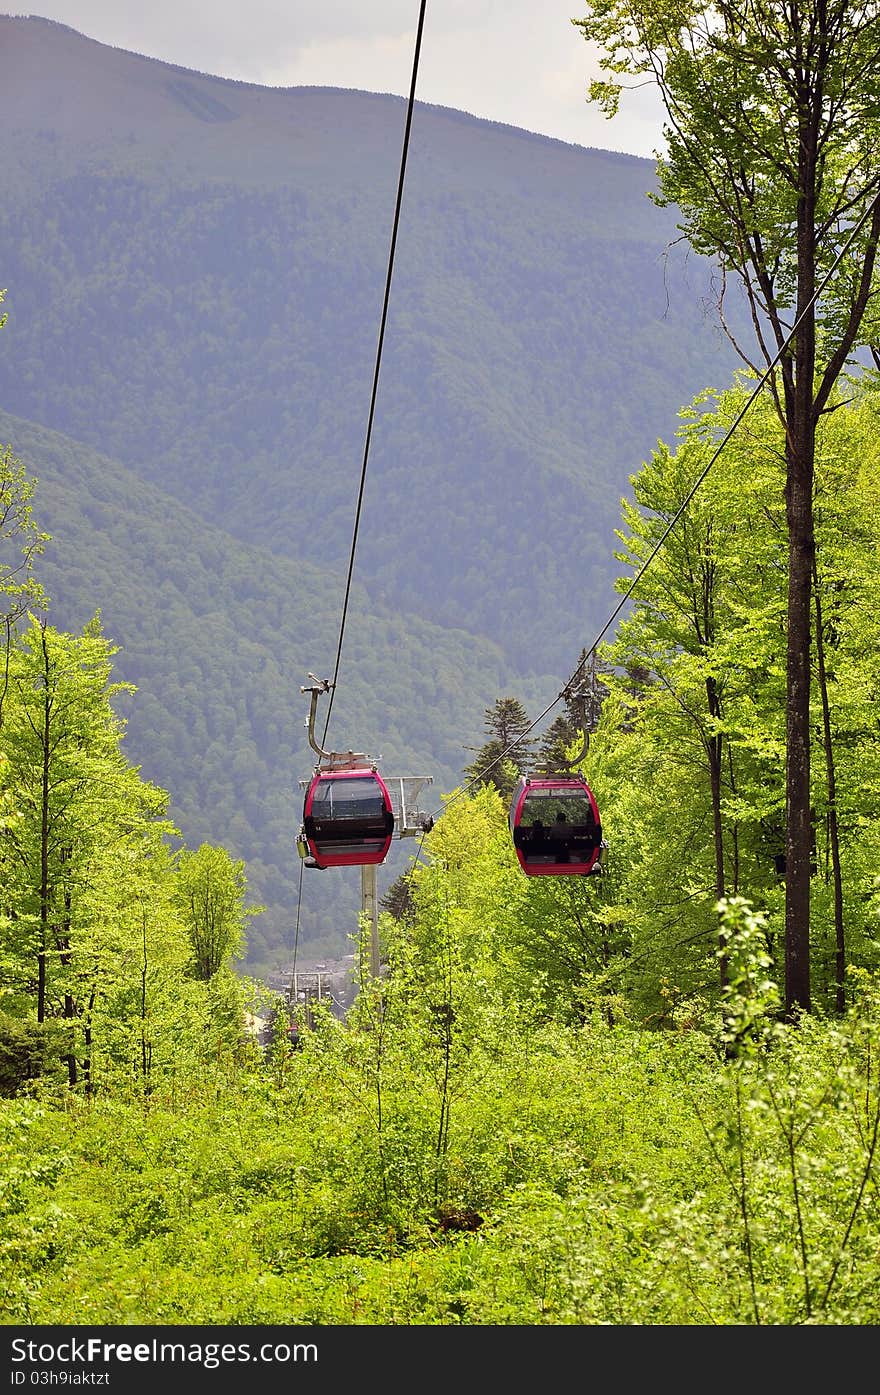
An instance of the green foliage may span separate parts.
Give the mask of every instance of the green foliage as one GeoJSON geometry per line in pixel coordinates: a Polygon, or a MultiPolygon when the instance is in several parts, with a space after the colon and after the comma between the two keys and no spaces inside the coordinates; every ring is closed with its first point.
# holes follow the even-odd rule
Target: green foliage
{"type": "Polygon", "coordinates": [[[195,850],[182,849],[177,858],[176,898],[190,947],[192,970],[197,979],[207,983],[223,967],[243,955],[246,917],[261,913],[262,907],[245,907],[247,881],[244,861],[232,860],[225,849],[203,844],[195,850]]]}
{"type": "MultiPolygon", "coordinates": [[[[721,0],[714,5],[621,4],[614,0],[596,0],[574,24],[600,49],[599,65],[611,78],[591,84],[590,95],[612,116],[618,108],[623,79],[649,80],[656,86],[668,116],[664,129],[666,152],[658,163],[661,203],[677,207],[681,227],[692,246],[744,280],[751,304],[772,322],[776,336],[764,342],[756,319],[759,354],[766,359],[782,343],[785,312],[796,304],[802,314],[807,297],[798,298],[798,271],[811,264],[810,284],[821,291],[817,350],[823,401],[852,349],[864,308],[859,281],[864,267],[870,280],[874,253],[870,222],[861,220],[876,197],[879,81],[871,58],[876,40],[877,15],[843,0],[826,5],[807,3],[795,16],[768,5],[744,7],[721,0]],[[794,234],[810,226],[809,242],[794,234]],[[804,159],[808,143],[813,164],[804,159]]],[[[785,358],[793,368],[795,353],[785,358]]]]}
{"type": "MultiPolygon", "coordinates": [[[[785,465],[784,522],[787,580],[785,640],[785,1002],[788,1013],[811,1010],[811,756],[810,665],[814,594],[816,431],[824,415],[836,410],[840,375],[859,362],[859,345],[876,343],[877,313],[873,288],[877,270],[880,82],[872,56],[876,52],[878,15],[847,0],[809,0],[795,12],[774,5],[630,3],[596,0],[576,24],[599,49],[599,66],[611,76],[590,91],[610,115],[615,114],[623,77],[653,82],[666,109],[665,154],[658,160],[659,203],[678,207],[679,226],[695,251],[718,259],[724,278],[737,277],[751,309],[751,332],[737,349],[756,374],[763,365],[765,389],[784,431],[778,448],[785,465]]],[[[717,896],[724,892],[719,804],[721,734],[706,734],[712,771],[717,896]]],[[[839,850],[833,846],[836,936],[841,937],[839,850]]],[[[826,711],[825,750],[830,783],[833,764],[826,711]]],[[[845,995],[838,971],[838,1006],[845,995]]],[[[735,331],[721,318],[735,344],[735,331]]]]}
{"type": "MultiPolygon", "coordinates": [[[[604,655],[616,668],[605,680],[610,692],[583,765],[599,802],[608,849],[603,899],[611,893],[607,916],[630,936],[629,963],[619,962],[615,976],[641,1019],[660,1023],[702,1012],[724,986],[725,960],[718,957],[717,901],[742,895],[765,921],[772,977],[783,982],[786,546],[781,498],[784,481],[782,438],[769,405],[761,400],[751,408],[747,438],[732,438],[680,518],[679,512],[725,430],[745,401],[745,383],[727,394],[707,396],[685,412],[677,450],[661,444],[633,481],[633,498],[625,501],[620,558],[635,576],[676,518],[677,522],[637,585],[632,606],[604,655]]],[[[813,988],[817,1001],[831,1008],[849,991],[843,964],[877,967],[868,875],[880,789],[875,768],[878,751],[871,720],[878,644],[876,576],[870,561],[877,547],[876,389],[863,381],[816,432],[817,586],[823,605],[833,768],[822,749],[822,704],[814,667],[812,803],[815,834],[812,931],[813,988]],[[834,770],[833,807],[838,815],[843,914],[836,926],[829,826],[834,770]]]]}
{"type": "Polygon", "coordinates": [[[773,975],[773,960],[768,951],[766,918],[753,912],[744,897],[723,898],[718,904],[720,925],[718,957],[725,963],[725,986],[721,996],[724,1018],[723,1041],[732,1055],[756,1050],[765,1043],[781,1004],[779,987],[773,975]]]}
{"type": "Polygon", "coordinates": [[[364,1024],[320,1026],[278,1074],[257,1062],[165,1084],[146,1111],[117,1097],[60,1112],[16,1100],[4,1116],[15,1153],[3,1219],[4,1320],[13,1322],[312,1323],[775,1325],[872,1323],[879,1316],[872,1277],[878,1225],[867,1196],[877,1115],[878,1006],[867,990],[853,1015],[833,1029],[818,1021],[783,1031],[763,1054],[726,1065],[698,1033],[652,1033],[595,1022],[571,1029],[554,1025],[517,1032],[511,1014],[484,1021],[481,1044],[457,1053],[447,1145],[438,1154],[437,1038],[419,1024],[418,1002],[389,1004],[381,1043],[382,1111],[377,1113],[377,1029],[364,1024]]]}
{"type": "Polygon", "coordinates": [[[67,1087],[90,1098],[103,1090],[127,1089],[147,1099],[159,1079],[238,1055],[242,1049],[245,984],[229,971],[229,962],[240,949],[246,882],[243,866],[221,848],[171,849],[177,831],[165,816],[167,794],[142,780],[120,750],[124,725],[112,704],[132,686],[112,681],[113,649],[95,616],[80,635],[63,634],[34,616],[20,637],[10,630],[6,702],[0,740],[4,784],[1,853],[3,892],[0,922],[5,1005],[0,1088],[8,1095],[25,1086],[49,1094],[63,1087],[57,1068],[63,1060],[67,1087]],[[185,972],[190,966],[208,983],[191,983],[185,972]]]}
{"type": "Polygon", "coordinates": [[[11,1098],[20,1093],[29,1082],[53,1073],[59,1069],[66,1042],[56,1023],[38,1023],[0,1012],[0,1095],[11,1098]]]}
{"type": "Polygon", "coordinates": [[[85,1109],[74,1091],[56,1108],[51,1082],[30,1084],[46,1102],[12,1100],[5,1119],[12,1160],[0,1227],[2,1315],[9,1322],[179,1323],[734,1324],[871,1323],[879,1316],[870,1278],[880,1237],[869,1193],[880,1120],[880,1004],[870,975],[853,976],[851,1012],[835,1025],[817,1018],[766,1033],[777,999],[767,968],[765,921],[740,898],[720,907],[729,988],[695,1031],[678,1002],[664,1032],[632,1024],[611,988],[615,958],[594,972],[614,903],[588,878],[595,901],[564,906],[521,875],[510,845],[503,799],[490,787],[469,798],[453,794],[412,870],[406,918],[382,917],[386,970],[376,983],[366,976],[345,1022],[318,1012],[295,1052],[282,1035],[265,1054],[246,1043],[240,1025],[249,995],[222,969],[207,983],[187,979],[184,955],[149,1026],[155,1040],[148,1090],[136,1072],[101,1070],[102,1089],[85,1109]],[[582,960],[573,958],[575,918],[584,931],[582,960]]]}

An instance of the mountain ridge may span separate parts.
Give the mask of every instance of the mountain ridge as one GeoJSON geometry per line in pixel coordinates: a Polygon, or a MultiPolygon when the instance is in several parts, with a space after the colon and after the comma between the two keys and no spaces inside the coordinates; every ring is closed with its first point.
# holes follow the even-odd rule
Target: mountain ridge
{"type": "MultiPolygon", "coordinates": [[[[208,70],[194,69],[178,63],[100,40],[60,20],[37,15],[16,15],[0,13],[0,26],[7,20],[25,20],[30,25],[43,26],[63,33],[78,41],[150,64],[156,64],[169,71],[188,77],[203,79],[230,87],[247,89],[262,93],[329,93],[387,100],[406,106],[407,98],[399,94],[331,84],[294,84],[290,85],[266,84],[228,76],[208,70]]],[[[414,108],[429,110],[469,124],[476,123],[529,139],[578,150],[588,150],[616,161],[634,161],[650,167],[653,163],[650,159],[623,151],[608,150],[602,147],[587,146],[492,118],[484,117],[441,103],[429,102],[417,97],[414,108]]]]}

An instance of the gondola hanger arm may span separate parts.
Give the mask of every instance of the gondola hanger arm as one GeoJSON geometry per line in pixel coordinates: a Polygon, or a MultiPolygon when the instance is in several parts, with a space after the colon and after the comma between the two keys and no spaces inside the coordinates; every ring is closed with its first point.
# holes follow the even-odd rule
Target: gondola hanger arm
{"type": "Polygon", "coordinates": [[[589,748],[591,732],[594,726],[594,713],[596,704],[597,672],[596,652],[594,647],[589,656],[590,664],[589,676],[585,679],[583,671],[585,659],[577,671],[578,683],[570,682],[559,695],[564,698],[579,724],[582,732],[583,743],[578,753],[563,763],[566,770],[573,770],[585,757],[589,748]],[[594,711],[588,713],[588,700],[594,711]]]}
{"type": "Polygon", "coordinates": [[[313,680],[312,684],[301,686],[300,692],[311,694],[309,714],[305,724],[307,728],[309,744],[319,757],[323,767],[329,769],[343,769],[349,767],[368,765],[375,769],[375,763],[364,753],[350,751],[342,753],[325,751],[318,743],[315,736],[315,721],[318,699],[321,694],[329,692],[336,686],[330,679],[321,679],[309,671],[308,677],[313,680]]]}
{"type": "Polygon", "coordinates": [[[323,693],[329,692],[335,685],[329,680],[316,678],[318,677],[309,671],[308,677],[313,680],[312,685],[303,685],[300,689],[301,693],[309,692],[311,696],[309,714],[305,724],[308,731],[308,739],[311,747],[322,759],[330,759],[330,753],[325,752],[317,743],[315,736],[315,720],[318,697],[323,693]]]}
{"type": "Polygon", "coordinates": [[[576,716],[580,724],[584,743],[578,753],[569,759],[561,762],[566,771],[570,771],[583,760],[589,747],[590,735],[589,726],[586,714],[586,695],[582,693],[576,694],[571,694],[566,690],[564,694],[576,716]]]}

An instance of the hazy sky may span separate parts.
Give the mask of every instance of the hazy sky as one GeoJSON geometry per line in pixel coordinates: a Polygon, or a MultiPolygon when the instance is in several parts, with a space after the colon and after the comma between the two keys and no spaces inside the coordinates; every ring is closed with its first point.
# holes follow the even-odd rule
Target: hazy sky
{"type": "MultiPolygon", "coordinates": [[[[41,0],[34,0],[32,13],[60,21],[96,40],[206,73],[271,86],[321,85],[408,95],[420,0],[41,0]]],[[[659,101],[652,90],[626,95],[619,116],[609,122],[586,99],[587,83],[598,71],[592,51],[570,21],[585,12],[580,0],[427,0],[416,98],[582,145],[652,157],[662,143],[659,101]]]]}

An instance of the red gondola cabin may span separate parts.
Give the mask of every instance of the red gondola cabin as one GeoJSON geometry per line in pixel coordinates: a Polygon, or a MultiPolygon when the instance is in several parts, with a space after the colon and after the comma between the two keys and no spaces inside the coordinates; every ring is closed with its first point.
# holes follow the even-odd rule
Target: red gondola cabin
{"type": "Polygon", "coordinates": [[[526,875],[587,875],[600,869],[599,859],[602,848],[602,829],[596,800],[586,781],[578,776],[536,778],[521,777],[512,797],[509,819],[512,837],[519,864],[526,875]]]}
{"type": "Polygon", "coordinates": [[[388,854],[394,830],[394,813],[388,789],[376,770],[368,767],[315,772],[305,795],[302,838],[315,865],[320,868],[337,866],[381,864],[388,854]]]}

